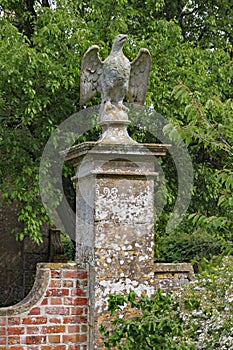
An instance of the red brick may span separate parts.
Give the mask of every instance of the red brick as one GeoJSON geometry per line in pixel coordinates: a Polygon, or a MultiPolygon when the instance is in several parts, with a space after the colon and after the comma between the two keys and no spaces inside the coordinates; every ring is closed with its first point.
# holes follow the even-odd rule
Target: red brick
{"type": "Polygon", "coordinates": [[[63,280],[62,285],[63,283],[63,287],[73,287],[73,281],[71,280],[63,280]]]}
{"type": "Polygon", "coordinates": [[[64,300],[64,305],[73,305],[74,303],[74,298],[70,297],[65,297],[64,300]]]}
{"type": "Polygon", "coordinates": [[[87,333],[88,331],[88,325],[86,324],[82,324],[81,327],[81,332],[83,333],[87,333]]]}
{"type": "Polygon", "coordinates": [[[23,327],[8,327],[8,334],[11,335],[17,335],[24,334],[24,332],[25,328],[23,327]]]}
{"type": "Polygon", "coordinates": [[[6,327],[0,327],[0,336],[4,336],[6,333],[6,327]]]}
{"type": "Polygon", "coordinates": [[[50,346],[48,345],[44,345],[39,349],[44,350],[66,350],[66,345],[54,345],[50,346]]]}
{"type": "Polygon", "coordinates": [[[61,270],[52,270],[51,273],[51,278],[61,278],[61,270]]]}
{"type": "Polygon", "coordinates": [[[0,336],[0,345],[3,345],[1,344],[5,345],[6,343],[6,337],[0,336]]]}
{"type": "Polygon", "coordinates": [[[43,324],[47,323],[47,317],[43,316],[31,316],[33,317],[28,317],[23,319],[23,324],[43,324]]]}
{"type": "Polygon", "coordinates": [[[46,336],[27,336],[26,339],[26,344],[42,344],[46,342],[46,336]]]}
{"type": "MultiPolygon", "coordinates": [[[[72,345],[68,345],[68,349],[71,350],[81,350],[81,349],[80,345],[74,344],[70,344],[72,345]]],[[[82,348],[83,350],[83,347],[82,348]]]]}
{"type": "Polygon", "coordinates": [[[56,335],[58,334],[54,335],[49,335],[48,338],[49,343],[60,343],[60,335],[56,335]]]}
{"type": "Polygon", "coordinates": [[[41,303],[41,305],[47,305],[48,303],[48,298],[44,298],[41,303]]]}
{"type": "Polygon", "coordinates": [[[60,279],[58,280],[59,279],[55,279],[50,281],[50,285],[49,286],[53,288],[56,287],[60,288],[61,286],[61,280],[60,279]]]}
{"type": "Polygon", "coordinates": [[[68,296],[69,294],[69,289],[61,288],[62,289],[51,288],[53,289],[48,289],[46,293],[46,296],[68,296]]]}
{"type": "Polygon", "coordinates": [[[61,318],[52,317],[49,319],[49,323],[51,323],[60,324],[61,322],[61,318]]]}
{"type": "Polygon", "coordinates": [[[87,317],[83,316],[70,316],[68,317],[64,317],[63,322],[65,324],[74,324],[79,323],[77,324],[83,323],[87,323],[87,317]]]}
{"type": "Polygon", "coordinates": [[[6,317],[0,317],[0,326],[4,326],[6,323],[6,317]]]}
{"type": "Polygon", "coordinates": [[[68,326],[68,333],[79,333],[80,331],[80,325],[70,325],[72,326],[68,326]]]}
{"type": "Polygon", "coordinates": [[[87,305],[88,303],[88,299],[86,298],[77,298],[74,300],[74,304],[77,305],[87,305]]]}
{"type": "Polygon", "coordinates": [[[8,339],[8,343],[11,344],[20,344],[20,336],[19,335],[15,335],[13,336],[9,336],[8,339]]]}
{"type": "Polygon", "coordinates": [[[85,293],[87,292],[79,288],[76,288],[71,290],[71,295],[74,296],[86,296],[87,293],[85,293]]]}
{"type": "Polygon", "coordinates": [[[41,333],[42,332],[44,334],[59,333],[65,332],[65,326],[63,325],[56,325],[52,326],[43,326],[42,329],[41,333]]]}
{"type": "Polygon", "coordinates": [[[29,315],[40,315],[41,312],[39,311],[41,311],[39,307],[35,307],[31,309],[29,313],[29,315]]]}
{"type": "Polygon", "coordinates": [[[11,325],[19,325],[21,321],[21,318],[19,317],[9,317],[8,320],[8,324],[11,325]]]}
{"type": "Polygon", "coordinates": [[[85,334],[70,334],[66,335],[63,335],[63,342],[68,343],[72,342],[75,343],[82,343],[87,341],[87,335],[85,334]]]}
{"type": "Polygon", "coordinates": [[[78,274],[77,271],[73,270],[65,270],[67,271],[63,271],[63,278],[78,278],[78,274]]]}
{"type": "Polygon", "coordinates": [[[83,315],[87,314],[86,312],[86,308],[82,307],[72,307],[71,310],[71,315],[83,315]]]}
{"type": "Polygon", "coordinates": [[[83,272],[85,271],[81,272],[78,272],[77,274],[77,278],[80,279],[87,279],[88,275],[87,276],[87,272],[83,272]]]}
{"type": "Polygon", "coordinates": [[[51,305],[61,305],[62,303],[62,298],[56,297],[52,297],[50,300],[51,305]]]}
{"type": "Polygon", "coordinates": [[[55,307],[46,307],[46,312],[47,314],[58,315],[65,315],[69,314],[69,308],[67,307],[53,306],[55,307]]]}
{"type": "Polygon", "coordinates": [[[30,328],[30,326],[26,328],[26,334],[39,334],[39,327],[37,327],[31,326],[30,328]]]}

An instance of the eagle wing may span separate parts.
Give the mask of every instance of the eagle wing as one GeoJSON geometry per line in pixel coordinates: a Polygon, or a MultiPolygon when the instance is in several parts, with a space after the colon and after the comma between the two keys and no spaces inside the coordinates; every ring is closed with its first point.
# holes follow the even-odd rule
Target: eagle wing
{"type": "Polygon", "coordinates": [[[137,56],[131,63],[131,68],[128,89],[127,94],[126,94],[130,102],[142,105],[144,104],[148,85],[150,71],[151,65],[151,56],[148,50],[144,48],[143,48],[141,49],[140,49],[137,56]]]}
{"type": "Polygon", "coordinates": [[[80,87],[80,105],[82,105],[88,101],[95,96],[97,92],[100,92],[99,78],[102,72],[102,67],[103,63],[100,59],[98,52],[99,52],[99,48],[97,45],[93,45],[88,49],[84,55],[81,66],[80,87]]]}

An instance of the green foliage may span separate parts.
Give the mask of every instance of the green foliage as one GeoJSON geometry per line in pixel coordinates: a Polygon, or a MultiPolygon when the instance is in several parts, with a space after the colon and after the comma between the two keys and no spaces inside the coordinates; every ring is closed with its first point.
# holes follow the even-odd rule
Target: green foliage
{"type": "Polygon", "coordinates": [[[131,290],[128,295],[110,295],[109,302],[109,309],[114,316],[116,310],[118,310],[127,305],[132,308],[139,310],[140,316],[136,316],[126,320],[120,317],[115,319],[112,323],[113,327],[110,333],[103,325],[100,331],[108,338],[104,345],[110,350],[114,345],[119,349],[136,350],[143,349],[147,350],[151,349],[166,350],[176,350],[195,349],[182,342],[179,345],[174,343],[173,339],[182,336],[181,320],[174,307],[172,309],[172,300],[169,295],[164,295],[160,289],[151,300],[146,295],[142,295],[140,299],[136,296],[135,292],[131,290]]]}
{"type": "Polygon", "coordinates": [[[74,244],[70,238],[70,237],[64,234],[62,234],[60,235],[61,239],[61,243],[63,244],[64,248],[64,254],[68,261],[74,261],[75,255],[75,248],[74,244]]]}
{"type": "MultiPolygon", "coordinates": [[[[196,240],[201,239],[203,243],[200,248],[200,255],[206,250],[207,239],[209,243],[205,258],[209,258],[209,251],[214,254],[224,251],[228,253],[232,253],[232,236],[233,222],[232,189],[233,184],[232,175],[232,162],[233,148],[232,144],[233,134],[233,105],[231,100],[221,101],[215,97],[202,103],[202,94],[192,93],[187,86],[184,86],[181,82],[173,91],[175,98],[179,100],[181,104],[184,104],[184,112],[187,116],[187,121],[185,126],[173,126],[182,136],[189,148],[195,170],[194,194],[189,209],[190,213],[187,218],[187,227],[189,222],[189,230],[185,227],[185,220],[182,226],[192,236],[191,249],[195,250],[196,240]],[[199,237],[202,231],[203,237],[199,237]]],[[[178,231],[177,234],[177,243],[184,235],[178,231]]],[[[172,237],[165,238],[165,243],[172,241],[172,237]]]]}
{"type": "Polygon", "coordinates": [[[19,208],[19,215],[18,219],[24,223],[24,230],[17,234],[18,239],[23,239],[25,234],[30,236],[37,243],[41,243],[41,227],[44,222],[50,221],[41,202],[38,183],[39,177],[39,160],[46,142],[51,133],[59,123],[76,110],[75,105],[78,82],[79,63],[76,52],[79,46],[68,50],[68,46],[72,40],[68,32],[72,28],[75,37],[82,24],[78,18],[72,21],[70,16],[65,23],[64,8],[56,11],[48,8],[45,10],[38,10],[37,19],[33,26],[33,32],[29,41],[7,17],[0,18],[1,26],[0,42],[1,56],[0,60],[3,71],[0,81],[0,90],[1,124],[0,122],[1,140],[0,148],[1,158],[0,162],[1,176],[1,190],[3,194],[3,199],[10,201],[17,200],[19,208]]]}
{"type": "Polygon", "coordinates": [[[216,233],[208,232],[206,229],[198,227],[195,231],[194,227],[192,230],[180,230],[180,232],[173,232],[167,235],[164,234],[162,237],[158,238],[159,250],[159,255],[157,259],[158,261],[167,262],[178,262],[182,261],[184,262],[199,261],[204,258],[210,259],[214,256],[221,254],[226,254],[233,253],[232,245],[231,241],[225,239],[216,233]]]}

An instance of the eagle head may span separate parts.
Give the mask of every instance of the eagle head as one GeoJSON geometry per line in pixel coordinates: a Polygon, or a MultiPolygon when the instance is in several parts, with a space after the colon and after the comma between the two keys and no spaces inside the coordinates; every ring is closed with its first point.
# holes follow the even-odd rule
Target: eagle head
{"type": "Polygon", "coordinates": [[[125,34],[120,34],[116,36],[113,43],[112,50],[113,52],[117,52],[121,50],[125,41],[126,41],[128,36],[125,34]]]}

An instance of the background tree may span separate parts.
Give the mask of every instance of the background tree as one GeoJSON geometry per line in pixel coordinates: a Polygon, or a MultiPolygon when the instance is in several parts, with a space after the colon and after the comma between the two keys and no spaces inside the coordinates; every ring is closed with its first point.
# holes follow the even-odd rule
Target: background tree
{"type": "MultiPolygon", "coordinates": [[[[200,247],[213,236],[213,245],[209,247],[210,254],[219,252],[232,241],[232,200],[231,196],[232,184],[232,78],[233,74],[232,59],[232,14],[233,8],[230,1],[201,1],[129,1],[125,0],[89,1],[60,0],[55,2],[30,0],[23,2],[6,0],[1,2],[0,33],[0,61],[2,69],[0,80],[0,97],[1,117],[0,121],[1,139],[0,151],[1,191],[3,200],[10,201],[17,200],[19,208],[19,220],[24,223],[24,231],[18,232],[18,238],[23,239],[25,233],[38,243],[41,241],[40,229],[44,222],[50,222],[40,199],[38,183],[38,171],[41,155],[48,138],[58,125],[73,113],[79,111],[79,79],[81,58],[89,46],[95,43],[101,47],[100,53],[103,58],[108,55],[114,36],[121,32],[130,34],[129,43],[125,47],[125,53],[132,60],[140,47],[146,47],[151,51],[153,63],[146,105],[152,105],[156,111],[172,122],[166,131],[172,138],[172,128],[178,131],[184,139],[191,155],[195,172],[194,195],[186,217],[178,229],[180,237],[196,237],[196,248],[191,247],[190,254],[184,254],[185,248],[182,244],[183,240],[174,248],[174,236],[177,231],[165,236],[164,231],[169,213],[172,209],[177,189],[174,166],[169,158],[164,161],[169,196],[167,205],[156,227],[156,232],[159,237],[160,260],[188,260],[199,257],[200,247]],[[206,233],[201,239],[200,230],[206,233]]],[[[144,141],[151,142],[149,134],[143,136],[144,141]]],[[[97,97],[92,104],[100,103],[97,97]]]]}

